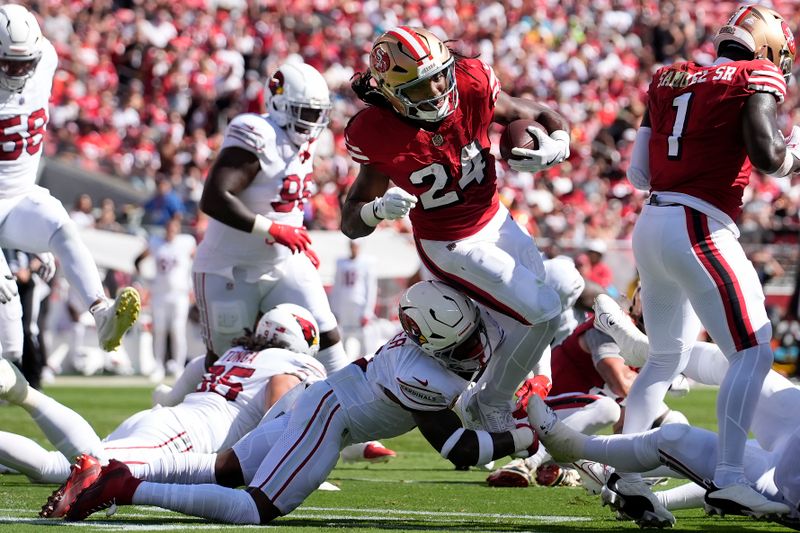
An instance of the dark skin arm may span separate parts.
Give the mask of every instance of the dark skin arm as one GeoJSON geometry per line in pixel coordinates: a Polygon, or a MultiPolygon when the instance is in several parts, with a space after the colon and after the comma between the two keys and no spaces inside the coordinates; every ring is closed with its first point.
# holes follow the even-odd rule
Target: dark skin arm
{"type": "MultiPolygon", "coordinates": [[[[453,411],[446,409],[445,410],[429,412],[412,411],[412,415],[421,433],[438,452],[453,432],[462,427],[461,421],[453,411]]],[[[449,454],[448,458],[455,466],[471,466],[476,465],[479,457],[478,440],[476,433],[467,429],[449,454]]],[[[509,432],[491,433],[494,448],[493,459],[501,458],[515,452],[513,438],[509,432]]]]}
{"type": "Polygon", "coordinates": [[[234,147],[230,147],[222,150],[216,159],[206,181],[200,203],[200,209],[214,219],[236,229],[250,233],[255,221],[255,213],[245,206],[237,196],[252,183],[260,169],[258,157],[249,151],[234,147]]]}
{"type": "Polygon", "coordinates": [[[503,125],[506,125],[515,120],[522,119],[533,120],[540,123],[550,133],[559,130],[569,131],[569,125],[564,117],[548,107],[531,100],[509,96],[509,95],[501,91],[498,96],[494,112],[493,121],[503,125]]]}
{"type": "Polygon", "coordinates": [[[389,177],[369,165],[361,165],[358,176],[349,190],[342,209],[341,230],[347,237],[354,239],[371,234],[376,228],[365,223],[361,217],[361,210],[362,206],[378,197],[383,196],[389,187],[389,177]]]}
{"type": "MultiPolygon", "coordinates": [[[[742,134],[748,155],[753,165],[761,171],[769,174],[775,172],[781,165],[785,157],[786,149],[784,138],[778,126],[777,119],[777,102],[772,95],[764,93],[756,93],[748,97],[743,110],[742,119],[742,134]]],[[[800,161],[795,156],[792,167],[792,172],[800,172],[800,161]]]]}

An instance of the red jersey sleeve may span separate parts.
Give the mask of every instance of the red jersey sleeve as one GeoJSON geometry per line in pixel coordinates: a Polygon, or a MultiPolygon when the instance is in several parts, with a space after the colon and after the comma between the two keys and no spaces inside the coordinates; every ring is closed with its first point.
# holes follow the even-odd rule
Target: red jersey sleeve
{"type": "Polygon", "coordinates": [[[387,132],[382,130],[383,121],[379,115],[383,113],[392,113],[392,112],[371,106],[359,112],[350,120],[345,129],[345,144],[349,154],[354,161],[359,164],[378,164],[387,161],[387,156],[379,140],[385,139],[387,132]]]}
{"type": "Polygon", "coordinates": [[[484,106],[487,106],[488,111],[493,113],[494,108],[501,89],[501,86],[491,66],[478,59],[462,59],[457,64],[457,68],[461,71],[463,75],[458,77],[458,89],[460,98],[464,97],[472,99],[476,102],[482,102],[484,106]]]}
{"type": "Polygon", "coordinates": [[[760,92],[764,92],[773,95],[779,104],[784,101],[787,91],[787,87],[786,82],[780,70],[772,62],[762,59],[749,61],[745,69],[746,81],[746,90],[751,93],[760,92]]]}

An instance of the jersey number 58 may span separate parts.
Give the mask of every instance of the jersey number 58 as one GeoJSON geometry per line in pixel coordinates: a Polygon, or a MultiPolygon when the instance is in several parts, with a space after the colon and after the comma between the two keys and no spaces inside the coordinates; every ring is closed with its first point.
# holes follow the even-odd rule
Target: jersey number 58
{"type": "Polygon", "coordinates": [[[23,122],[23,116],[19,115],[0,120],[0,161],[9,161],[18,159],[24,148],[30,156],[36,154],[41,148],[45,129],[47,122],[47,114],[44,108],[32,112],[23,122]]]}

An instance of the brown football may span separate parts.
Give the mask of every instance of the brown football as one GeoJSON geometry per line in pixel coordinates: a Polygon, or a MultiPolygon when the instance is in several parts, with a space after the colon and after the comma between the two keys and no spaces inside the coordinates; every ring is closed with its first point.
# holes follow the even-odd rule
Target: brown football
{"type": "Polygon", "coordinates": [[[547,130],[539,123],[531,120],[521,119],[514,121],[507,125],[501,136],[499,144],[499,149],[501,157],[506,160],[511,159],[519,159],[511,153],[513,148],[518,147],[534,150],[538,149],[538,143],[527,131],[527,126],[533,126],[545,131],[547,130]]]}

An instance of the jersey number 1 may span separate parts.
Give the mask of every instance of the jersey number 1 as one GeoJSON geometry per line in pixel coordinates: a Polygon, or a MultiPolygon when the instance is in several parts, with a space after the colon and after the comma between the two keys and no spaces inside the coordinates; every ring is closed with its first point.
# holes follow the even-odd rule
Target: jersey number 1
{"type": "Polygon", "coordinates": [[[687,118],[693,93],[687,92],[675,98],[672,103],[673,107],[677,108],[675,121],[673,125],[672,135],[668,136],[668,151],[667,155],[669,160],[678,160],[681,158],[682,142],[681,138],[685,131],[687,123],[687,118]]]}

